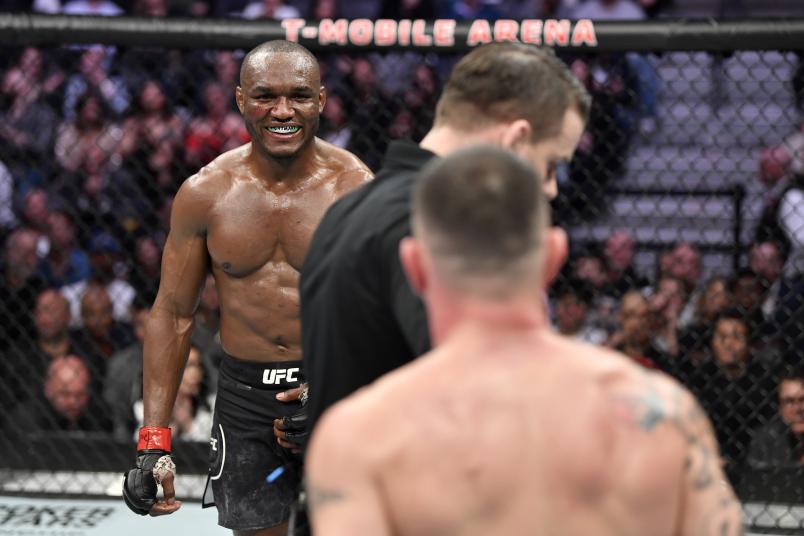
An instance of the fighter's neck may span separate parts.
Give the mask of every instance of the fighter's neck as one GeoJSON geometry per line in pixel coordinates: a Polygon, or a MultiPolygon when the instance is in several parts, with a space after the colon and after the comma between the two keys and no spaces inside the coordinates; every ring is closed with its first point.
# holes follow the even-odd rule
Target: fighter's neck
{"type": "Polygon", "coordinates": [[[419,144],[422,148],[430,151],[439,156],[445,156],[451,153],[471,145],[480,144],[487,144],[498,145],[498,129],[493,126],[483,129],[479,129],[472,132],[460,131],[448,126],[438,126],[432,128],[419,144]]]}
{"type": "Polygon", "coordinates": [[[320,167],[319,146],[315,137],[311,142],[292,157],[286,158],[275,158],[265,153],[252,144],[249,157],[252,165],[258,176],[272,183],[284,183],[290,187],[307,180],[318,172],[320,167]]]}
{"type": "Polygon", "coordinates": [[[529,297],[498,302],[491,302],[483,300],[467,300],[442,306],[428,307],[428,314],[432,343],[437,345],[446,340],[469,335],[479,338],[521,334],[525,335],[547,328],[547,314],[545,306],[529,297]]]}

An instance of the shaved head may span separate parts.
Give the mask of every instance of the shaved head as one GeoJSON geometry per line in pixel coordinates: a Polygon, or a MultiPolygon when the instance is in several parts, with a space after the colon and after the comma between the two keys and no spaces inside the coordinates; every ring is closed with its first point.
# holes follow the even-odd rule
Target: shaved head
{"type": "Polygon", "coordinates": [[[235,98],[254,148],[273,159],[284,159],[295,158],[313,146],[319,123],[319,116],[326,102],[326,93],[321,83],[320,69],[317,60],[307,49],[295,43],[282,40],[277,40],[264,43],[251,50],[243,60],[240,73],[240,84],[235,91],[235,98]],[[278,128],[286,129],[283,134],[278,128]]]}
{"type": "Polygon", "coordinates": [[[313,54],[304,47],[294,42],[283,40],[273,40],[261,44],[256,47],[247,53],[243,60],[240,71],[240,85],[244,85],[244,79],[258,66],[265,63],[269,56],[276,54],[295,55],[311,64],[320,80],[319,66],[317,60],[313,54]]]}

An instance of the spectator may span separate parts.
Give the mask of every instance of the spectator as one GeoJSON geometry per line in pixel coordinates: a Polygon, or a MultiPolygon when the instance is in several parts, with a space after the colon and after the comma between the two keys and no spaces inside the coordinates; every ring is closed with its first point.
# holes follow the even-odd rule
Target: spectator
{"type": "Polygon", "coordinates": [[[140,236],[135,243],[135,253],[134,264],[130,278],[130,283],[135,292],[140,296],[148,303],[153,303],[157,293],[161,274],[161,257],[162,253],[154,238],[147,236],[140,236]]]}
{"type": "Polygon", "coordinates": [[[689,367],[698,367],[707,357],[716,318],[722,313],[733,306],[733,298],[729,290],[729,282],[725,277],[715,276],[708,280],[703,291],[695,301],[694,315],[690,324],[682,330],[679,336],[680,358],[689,367]]]}
{"type": "Polygon", "coordinates": [[[41,188],[33,188],[24,193],[22,200],[22,216],[23,224],[39,234],[39,238],[37,244],[37,254],[40,256],[46,255],[49,250],[49,241],[47,234],[49,231],[49,217],[52,208],[49,195],[47,191],[41,188]]]}
{"type": "Polygon", "coordinates": [[[574,60],[571,66],[573,72],[594,98],[586,130],[575,156],[569,166],[569,183],[565,189],[567,209],[573,217],[589,219],[600,217],[601,209],[606,206],[602,201],[607,186],[613,181],[621,177],[625,170],[625,156],[629,149],[635,127],[638,109],[637,88],[637,78],[624,55],[603,54],[574,60]]]}
{"type": "Polygon", "coordinates": [[[633,237],[626,231],[621,229],[613,232],[606,240],[603,252],[607,271],[606,276],[607,282],[603,292],[619,300],[625,292],[633,288],[641,288],[647,286],[647,280],[637,275],[633,265],[636,243],[633,237]]]}
{"type": "MultiPolygon", "coordinates": [[[[27,73],[20,67],[15,67],[5,72],[0,89],[0,93],[9,101],[0,110],[0,141],[4,146],[3,158],[18,181],[29,181],[29,175],[48,163],[53,144],[57,116],[46,100],[45,88],[36,77],[36,70],[42,67],[31,67],[27,73]]],[[[41,53],[30,46],[23,53],[20,63],[41,63],[41,53]]]]}
{"type": "Polygon", "coordinates": [[[779,245],[771,240],[752,244],[749,253],[749,269],[756,273],[762,283],[764,300],[761,307],[764,319],[772,319],[776,308],[781,280],[780,276],[785,262],[779,245]]]}
{"type": "Polygon", "coordinates": [[[763,283],[757,274],[748,268],[743,268],[736,273],[730,282],[730,291],[733,296],[736,309],[741,313],[748,324],[751,337],[753,350],[768,348],[766,344],[778,329],[765,319],[762,312],[762,305],[765,293],[763,283]]]}
{"type": "Polygon", "coordinates": [[[36,296],[36,305],[32,315],[34,320],[35,332],[30,338],[18,339],[4,351],[0,365],[0,407],[9,410],[19,403],[28,399],[34,386],[41,385],[48,367],[52,360],[73,352],[73,342],[69,334],[70,312],[66,301],[56,289],[45,289],[36,296]]]}
{"type": "Polygon", "coordinates": [[[801,216],[796,210],[790,210],[796,206],[796,200],[804,189],[804,133],[796,132],[784,140],[780,145],[764,149],[760,155],[759,168],[759,177],[767,191],[764,206],[755,235],[755,241],[760,242],[771,240],[781,246],[783,256],[790,259],[791,240],[797,237],[796,232],[800,230],[801,216]],[[786,208],[782,214],[783,203],[786,208]]]}
{"type": "Polygon", "coordinates": [[[172,414],[171,427],[175,438],[187,441],[207,442],[209,438],[209,432],[212,427],[212,408],[214,404],[214,394],[210,393],[206,382],[205,371],[200,351],[197,347],[191,346],[178,391],[172,414]]]}
{"type": "Polygon", "coordinates": [[[221,153],[234,148],[247,142],[249,138],[241,117],[237,113],[230,111],[228,98],[222,87],[216,83],[208,83],[203,90],[205,113],[191,122],[185,139],[186,159],[187,164],[194,168],[199,168],[205,165],[221,153]]]}
{"type": "Polygon", "coordinates": [[[619,329],[615,331],[605,344],[625,354],[647,368],[668,370],[670,366],[670,359],[659,350],[652,335],[653,331],[654,320],[649,301],[638,291],[629,291],[622,296],[619,309],[619,329]]]}
{"type": "Polygon", "coordinates": [[[78,98],[76,102],[78,113],[74,120],[65,122],[59,127],[55,147],[55,155],[58,163],[67,173],[59,189],[67,200],[76,195],[74,184],[85,178],[74,176],[78,172],[99,172],[97,159],[101,158],[101,163],[114,161],[118,156],[117,151],[123,137],[121,129],[110,121],[109,112],[102,98],[91,90],[78,98]],[[93,159],[88,169],[84,166],[89,158],[93,159]]]}
{"type": "Polygon", "coordinates": [[[49,253],[39,264],[39,274],[47,286],[58,288],[87,280],[90,275],[90,265],[88,256],[77,244],[75,226],[73,220],[65,211],[54,211],[48,217],[49,253]]]}
{"type": "Polygon", "coordinates": [[[436,103],[439,93],[439,81],[437,72],[431,65],[419,63],[413,71],[413,81],[411,85],[405,92],[403,97],[404,107],[412,114],[413,122],[413,130],[411,138],[416,141],[421,140],[431,127],[436,103]]]}
{"type": "Polygon", "coordinates": [[[32,339],[34,335],[34,326],[32,316],[37,296],[45,285],[37,270],[39,260],[37,254],[38,233],[31,228],[21,228],[12,232],[5,241],[4,257],[0,277],[0,348],[4,349],[19,342],[32,339]]]}
{"type": "Polygon", "coordinates": [[[73,75],[68,79],[63,104],[63,117],[69,121],[75,119],[76,113],[80,108],[79,100],[89,92],[96,94],[105,107],[117,116],[121,116],[128,108],[130,97],[128,90],[121,78],[109,75],[110,52],[102,46],[96,45],[87,49],[80,55],[79,72],[73,75]]]}
{"type": "Polygon", "coordinates": [[[607,270],[604,258],[597,247],[593,247],[574,258],[570,268],[571,277],[586,281],[591,287],[594,294],[594,299],[590,313],[589,322],[596,327],[610,333],[616,329],[617,325],[616,311],[619,301],[612,296],[605,294],[607,279],[607,270]]]}
{"type": "Polygon", "coordinates": [[[103,400],[110,409],[114,438],[120,441],[129,441],[134,435],[137,425],[134,413],[134,404],[142,399],[143,347],[146,325],[150,307],[145,302],[140,300],[133,302],[131,314],[135,341],[129,345],[113,354],[109,360],[103,387],[103,400]]]}
{"type": "MultiPolygon", "coordinates": [[[[137,293],[129,282],[121,275],[125,268],[122,259],[122,250],[117,240],[107,232],[98,232],[91,238],[89,246],[89,254],[91,273],[89,280],[83,280],[62,289],[63,293],[71,303],[71,309],[74,315],[82,318],[81,309],[81,303],[85,294],[93,284],[103,287],[112,301],[113,320],[124,322],[128,322],[131,305],[137,293]]],[[[75,324],[80,326],[80,321],[75,324]]]]}
{"type": "Polygon", "coordinates": [[[607,338],[606,332],[588,322],[588,314],[594,298],[594,293],[589,283],[576,279],[565,280],[555,288],[554,294],[555,324],[559,332],[569,337],[593,344],[602,344],[607,338]]]}
{"type": "Polygon", "coordinates": [[[325,107],[322,113],[319,132],[319,136],[326,141],[341,148],[345,148],[349,147],[353,136],[353,128],[348,118],[349,112],[342,96],[337,93],[332,93],[328,95],[325,107]]]}
{"type": "Polygon", "coordinates": [[[351,62],[351,68],[346,83],[346,92],[354,101],[361,103],[352,112],[352,121],[355,126],[360,124],[361,128],[353,139],[350,150],[356,153],[370,168],[375,169],[379,164],[379,156],[383,151],[383,144],[387,142],[387,137],[381,134],[388,132],[393,116],[394,108],[391,104],[392,100],[378,84],[375,65],[369,57],[355,57],[351,62]],[[362,128],[365,124],[373,127],[362,128]]]}
{"type": "Polygon", "coordinates": [[[702,274],[701,254],[697,247],[685,242],[675,244],[668,257],[663,260],[667,265],[663,267],[661,271],[682,281],[688,299],[679,319],[679,327],[683,329],[691,323],[694,312],[695,304],[700,293],[699,286],[702,274]]]}
{"type": "Polygon", "coordinates": [[[674,277],[667,275],[657,281],[654,291],[649,300],[651,310],[654,320],[654,341],[657,347],[661,352],[674,358],[679,355],[678,336],[678,322],[679,316],[687,300],[685,288],[682,281],[674,277]]]}
{"type": "Polygon", "coordinates": [[[154,209],[167,194],[174,194],[178,187],[180,177],[187,176],[188,170],[180,164],[183,160],[184,123],[168,104],[163,86],[155,79],[147,79],[138,91],[133,112],[123,125],[123,137],[120,144],[121,168],[115,176],[118,216],[127,230],[131,231],[142,225],[152,229],[155,225],[154,209]]]}
{"type": "Polygon", "coordinates": [[[686,381],[712,420],[726,465],[727,472],[732,480],[739,478],[753,429],[770,418],[773,413],[773,405],[768,395],[774,391],[773,366],[762,359],[756,359],[750,345],[749,324],[739,311],[731,310],[723,313],[716,319],[711,345],[712,360],[706,362],[686,381]]]}
{"type": "Polygon", "coordinates": [[[682,242],[676,245],[672,251],[672,263],[669,267],[670,275],[679,279],[684,285],[686,294],[691,297],[696,291],[698,287],[702,273],[701,257],[700,252],[696,247],[688,243],[682,242]]]}
{"type": "Polygon", "coordinates": [[[316,20],[331,19],[336,19],[342,16],[339,11],[338,0],[313,0],[313,5],[311,11],[312,19],[316,20]]]}
{"type": "Polygon", "coordinates": [[[255,19],[264,18],[276,20],[280,20],[292,18],[300,18],[301,14],[294,6],[285,5],[284,0],[258,0],[248,4],[242,12],[241,17],[248,19],[255,19]]]}
{"type": "MultiPolygon", "coordinates": [[[[212,410],[214,403],[214,394],[210,394],[205,375],[205,371],[199,348],[191,345],[173,409],[170,426],[174,440],[205,442],[209,441],[209,432],[212,426],[212,410]]],[[[143,403],[141,399],[134,404],[134,411],[140,427],[143,419],[143,403]]]]}
{"type": "Polygon", "coordinates": [[[28,401],[17,408],[9,418],[8,431],[16,435],[24,433],[71,431],[82,432],[108,432],[112,428],[105,409],[100,405],[90,392],[91,374],[83,360],[76,356],[70,355],[54,359],[49,366],[40,397],[28,401]]]}
{"type": "Polygon", "coordinates": [[[76,353],[86,359],[93,376],[93,393],[100,395],[102,391],[102,382],[106,375],[108,362],[112,355],[130,345],[134,338],[131,328],[126,324],[115,321],[112,314],[112,302],[105,288],[97,283],[91,283],[81,299],[81,308],[82,328],[74,333],[76,353]]]}
{"type": "Polygon", "coordinates": [[[779,407],[778,414],[759,430],[751,443],[748,456],[748,465],[753,468],[758,469],[773,467],[781,467],[800,466],[804,461],[804,369],[790,369],[782,378],[778,387],[778,401],[779,407]]]}
{"type": "MultiPolygon", "coordinates": [[[[223,88],[224,94],[228,96],[234,94],[236,88],[239,84],[240,61],[234,52],[230,51],[218,51],[213,54],[212,64],[214,76],[213,82],[223,88]]],[[[229,108],[233,111],[237,111],[233,98],[225,99],[229,108]]]]}

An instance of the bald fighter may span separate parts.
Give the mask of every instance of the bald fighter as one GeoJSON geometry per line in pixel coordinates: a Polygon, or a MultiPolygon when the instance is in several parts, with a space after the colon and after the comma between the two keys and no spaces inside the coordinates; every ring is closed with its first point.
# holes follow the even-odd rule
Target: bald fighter
{"type": "Polygon", "coordinates": [[[123,493],[127,503],[136,513],[156,515],[174,513],[181,505],[175,498],[168,425],[189,347],[194,315],[208,269],[214,276],[221,303],[221,342],[227,355],[222,362],[211,441],[212,461],[208,485],[219,512],[219,523],[239,536],[283,534],[300,475],[300,460],[278,445],[273,433],[273,420],[299,411],[300,402],[284,403],[277,401],[277,394],[299,386],[302,379],[297,277],[313,232],[326,209],[336,198],[369,180],[370,172],[358,158],[315,137],[326,98],[315,57],[303,47],[286,41],[271,41],[254,48],[244,59],[235,98],[252,141],[220,156],[184,182],[174,200],[169,234],[164,250],[160,287],[148,320],[144,349],[144,425],[139,434],[137,467],[128,473],[123,493]],[[265,480],[277,467],[286,467],[285,474],[271,484],[265,480]],[[157,487],[161,482],[165,499],[156,500],[157,487]]]}
{"type": "Polygon", "coordinates": [[[459,151],[426,167],[416,186],[412,219],[413,236],[400,242],[400,256],[409,281],[425,301],[434,350],[343,400],[325,413],[313,433],[306,460],[307,484],[314,532],[318,535],[526,534],[611,535],[741,534],[741,509],[721,470],[717,444],[707,419],[690,394],[668,377],[642,369],[620,354],[571,340],[550,330],[543,299],[545,288],[566,258],[566,236],[559,228],[547,230],[548,212],[538,177],[526,163],[496,148],[479,147],[459,151]],[[354,437],[370,437],[371,441],[354,441],[354,437]]]}

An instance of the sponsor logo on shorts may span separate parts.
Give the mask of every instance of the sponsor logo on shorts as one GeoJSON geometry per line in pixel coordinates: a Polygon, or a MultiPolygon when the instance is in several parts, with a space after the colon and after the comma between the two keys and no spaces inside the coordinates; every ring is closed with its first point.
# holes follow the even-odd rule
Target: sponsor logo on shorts
{"type": "Polygon", "coordinates": [[[296,374],[299,372],[300,368],[291,368],[287,369],[265,369],[263,375],[263,384],[274,385],[282,383],[283,381],[290,382],[294,382],[298,381],[296,374]]]}

